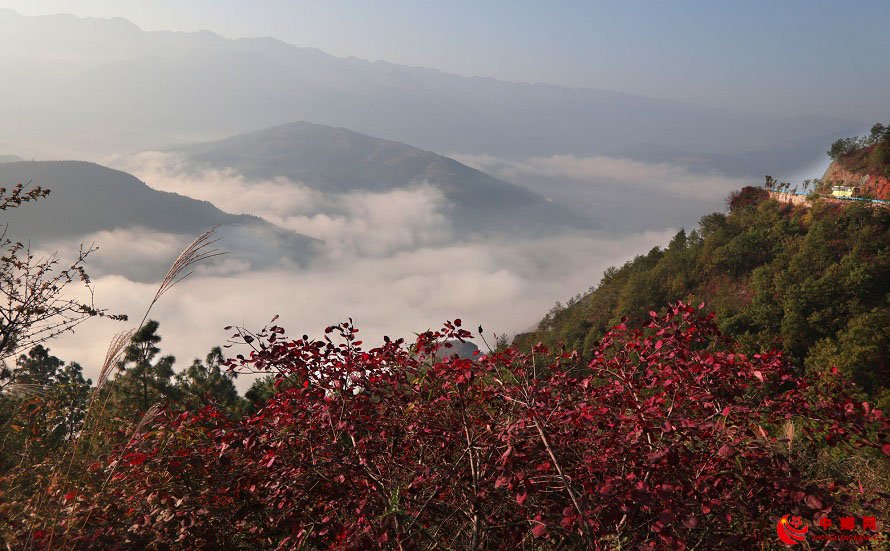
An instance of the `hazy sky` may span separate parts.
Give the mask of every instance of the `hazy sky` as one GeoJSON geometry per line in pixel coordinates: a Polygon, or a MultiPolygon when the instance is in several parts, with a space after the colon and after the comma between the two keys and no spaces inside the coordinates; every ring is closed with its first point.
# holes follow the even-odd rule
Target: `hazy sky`
{"type": "Polygon", "coordinates": [[[0,0],[0,5],[27,14],[71,13],[82,16],[123,17],[148,30],[211,30],[228,37],[271,36],[301,46],[313,46],[336,55],[432,67],[461,74],[612,89],[651,96],[774,113],[836,115],[867,122],[890,117],[890,32],[890,3],[885,0],[846,2],[812,0],[764,1],[575,1],[337,0],[0,0]]]}

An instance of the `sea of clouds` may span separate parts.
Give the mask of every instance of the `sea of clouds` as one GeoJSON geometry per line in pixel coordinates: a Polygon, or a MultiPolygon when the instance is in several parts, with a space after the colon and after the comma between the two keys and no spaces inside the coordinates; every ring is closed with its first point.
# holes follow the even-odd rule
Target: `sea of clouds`
{"type": "MultiPolygon", "coordinates": [[[[222,327],[234,324],[258,329],[277,314],[290,335],[320,335],[325,326],[353,317],[366,343],[373,345],[385,335],[411,337],[413,333],[437,327],[442,321],[459,317],[470,327],[483,326],[488,337],[495,333],[510,335],[531,329],[556,301],[562,301],[599,283],[603,270],[668,242],[677,229],[668,227],[616,236],[597,233],[566,232],[522,240],[506,234],[469,239],[457,237],[448,215],[449,204],[438,189],[420,182],[416,186],[379,193],[365,192],[328,194],[282,178],[263,181],[251,180],[230,170],[197,170],[170,153],[152,152],[119,160],[115,166],[128,170],[154,188],[212,202],[224,211],[257,215],[281,227],[319,239],[325,244],[311,261],[302,265],[286,258],[272,259],[261,269],[239,257],[240,243],[223,259],[200,267],[158,303],[150,317],[159,321],[163,352],[175,355],[181,368],[229,337],[222,327]]],[[[50,244],[50,248],[67,251],[78,242],[95,242],[101,249],[90,261],[100,275],[93,280],[98,304],[131,315],[131,323],[92,319],[72,335],[66,335],[50,343],[51,351],[63,359],[80,362],[94,379],[112,336],[140,319],[164,273],[157,268],[166,260],[172,261],[193,236],[149,232],[139,227],[104,231],[50,244]],[[139,265],[158,270],[156,278],[127,276],[139,265]]],[[[242,376],[238,384],[244,390],[251,380],[242,376]]],[[[226,235],[218,245],[227,249],[226,235]]]]}

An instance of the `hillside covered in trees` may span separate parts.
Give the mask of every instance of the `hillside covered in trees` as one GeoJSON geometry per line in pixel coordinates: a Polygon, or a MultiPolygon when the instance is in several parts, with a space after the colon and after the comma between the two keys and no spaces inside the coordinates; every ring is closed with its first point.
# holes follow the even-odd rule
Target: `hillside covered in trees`
{"type": "Polygon", "coordinates": [[[606,331],[626,318],[634,325],[647,319],[651,310],[662,310],[673,301],[704,302],[707,309],[716,312],[720,329],[740,342],[746,351],[757,352],[776,347],[784,351],[798,371],[810,373],[836,367],[861,385],[862,391],[885,406],[890,405],[890,285],[890,209],[854,204],[834,204],[817,200],[810,206],[793,206],[769,199],[763,189],[747,188],[729,198],[729,212],[704,215],[697,230],[679,231],[665,248],[656,248],[619,266],[608,269],[597,287],[553,308],[540,322],[535,332],[517,336],[517,343],[527,348],[538,340],[588,355],[606,331]]]}

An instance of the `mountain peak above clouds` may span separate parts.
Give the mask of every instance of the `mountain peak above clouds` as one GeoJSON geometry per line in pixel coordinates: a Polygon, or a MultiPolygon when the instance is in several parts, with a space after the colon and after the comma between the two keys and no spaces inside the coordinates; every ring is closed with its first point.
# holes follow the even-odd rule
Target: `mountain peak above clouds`
{"type": "Polygon", "coordinates": [[[447,157],[398,142],[370,136],[342,128],[301,121],[284,124],[220,140],[167,149],[166,153],[175,154],[178,165],[195,175],[207,170],[234,171],[248,182],[282,179],[325,194],[382,193],[427,186],[439,191],[448,202],[448,213],[458,230],[471,232],[532,231],[574,228],[589,229],[595,226],[592,222],[524,188],[494,177],[447,157]]]}

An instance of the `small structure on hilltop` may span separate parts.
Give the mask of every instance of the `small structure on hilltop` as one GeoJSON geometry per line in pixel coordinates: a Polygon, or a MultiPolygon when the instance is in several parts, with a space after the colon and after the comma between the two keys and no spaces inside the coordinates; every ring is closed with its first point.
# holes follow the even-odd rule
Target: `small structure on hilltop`
{"type": "Polygon", "coordinates": [[[858,187],[848,186],[836,185],[831,187],[831,194],[833,197],[844,198],[855,198],[859,196],[860,191],[858,187]]]}

